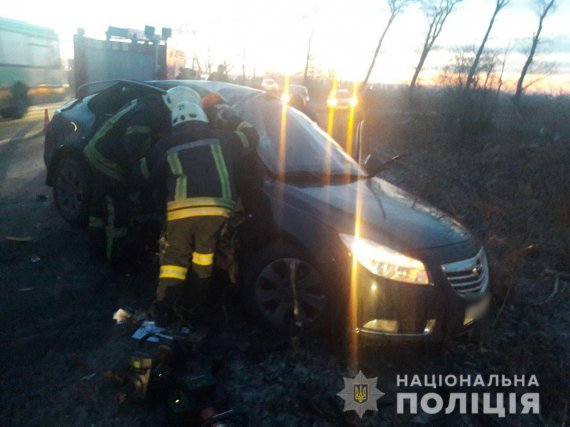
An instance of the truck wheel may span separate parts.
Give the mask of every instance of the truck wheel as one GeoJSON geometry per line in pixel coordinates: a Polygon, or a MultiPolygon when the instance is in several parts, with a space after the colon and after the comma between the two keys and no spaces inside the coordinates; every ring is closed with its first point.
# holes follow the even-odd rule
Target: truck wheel
{"type": "Polygon", "coordinates": [[[16,82],[10,89],[10,98],[9,105],[5,111],[5,117],[10,118],[16,119],[20,119],[26,112],[28,108],[29,104],[28,91],[28,87],[24,83],[20,82],[16,82]]]}
{"type": "Polygon", "coordinates": [[[86,164],[74,157],[68,156],[60,160],[56,165],[53,182],[54,182],[53,191],[55,204],[60,214],[70,225],[79,226],[86,226],[88,221],[89,203],[91,190],[90,179],[86,164]]]}
{"type": "Polygon", "coordinates": [[[314,330],[319,329],[323,322],[327,305],[327,295],[326,284],[323,277],[307,256],[300,250],[291,245],[285,244],[275,244],[263,248],[254,257],[246,271],[246,276],[243,290],[244,304],[254,319],[261,325],[275,330],[288,331],[292,330],[297,319],[301,320],[304,329],[314,330]],[[295,301],[291,279],[294,274],[299,312],[298,318],[294,314],[295,301]]]}

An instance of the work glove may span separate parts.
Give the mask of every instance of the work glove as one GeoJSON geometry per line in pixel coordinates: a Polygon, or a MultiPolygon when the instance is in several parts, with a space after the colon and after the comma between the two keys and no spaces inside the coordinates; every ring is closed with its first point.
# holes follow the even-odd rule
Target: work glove
{"type": "Polygon", "coordinates": [[[232,131],[236,129],[241,122],[241,120],[233,108],[228,105],[224,104],[216,104],[211,107],[206,111],[210,124],[214,128],[232,131]]]}

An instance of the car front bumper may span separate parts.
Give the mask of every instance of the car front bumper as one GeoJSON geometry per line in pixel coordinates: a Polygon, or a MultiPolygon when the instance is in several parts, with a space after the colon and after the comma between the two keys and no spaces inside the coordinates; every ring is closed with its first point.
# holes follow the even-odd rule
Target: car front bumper
{"type": "Polygon", "coordinates": [[[433,284],[427,285],[416,285],[388,280],[375,275],[359,264],[355,265],[355,271],[352,275],[352,285],[357,289],[354,293],[357,302],[352,326],[356,325],[355,332],[363,337],[385,341],[441,341],[461,334],[477,323],[486,313],[490,304],[488,267],[485,263],[485,277],[481,277],[481,287],[473,292],[459,292],[449,279],[443,266],[450,260],[455,261],[447,265],[455,265],[464,259],[468,261],[476,258],[483,251],[479,251],[475,257],[472,251],[470,255],[460,255],[434,262],[433,257],[426,262],[433,284]]]}

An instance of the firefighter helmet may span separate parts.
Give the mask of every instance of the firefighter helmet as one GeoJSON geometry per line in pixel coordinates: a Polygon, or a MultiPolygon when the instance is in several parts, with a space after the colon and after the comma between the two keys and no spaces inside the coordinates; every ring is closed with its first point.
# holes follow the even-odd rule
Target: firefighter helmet
{"type": "Polygon", "coordinates": [[[183,122],[190,121],[200,121],[208,123],[208,119],[207,116],[199,104],[193,102],[183,101],[178,103],[172,112],[172,125],[173,127],[183,122]]]}
{"type": "Polygon", "coordinates": [[[194,90],[188,87],[184,86],[176,86],[176,87],[169,89],[163,96],[164,101],[170,110],[173,111],[176,106],[181,102],[186,101],[197,104],[197,105],[201,105],[201,98],[199,94],[194,90]]]}

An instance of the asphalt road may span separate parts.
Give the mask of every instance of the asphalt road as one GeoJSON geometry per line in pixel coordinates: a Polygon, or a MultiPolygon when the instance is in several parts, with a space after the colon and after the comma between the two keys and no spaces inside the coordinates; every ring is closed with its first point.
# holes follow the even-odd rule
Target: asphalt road
{"type": "MultiPolygon", "coordinates": [[[[45,167],[43,163],[43,108],[31,110],[22,120],[0,121],[0,295],[0,341],[0,400],[0,425],[87,425],[85,410],[74,404],[69,394],[87,385],[80,379],[95,372],[100,373],[116,364],[129,341],[127,332],[113,327],[112,314],[118,307],[138,304],[137,299],[143,294],[134,287],[122,288],[116,284],[117,278],[104,267],[90,263],[87,254],[87,234],[85,230],[72,228],[60,218],[53,203],[51,188],[45,185],[45,167]],[[108,351],[106,346],[110,341],[113,351],[108,351]],[[115,342],[117,334],[121,337],[115,342]]],[[[86,403],[83,408],[94,407],[86,403]]]]}
{"type": "Polygon", "coordinates": [[[42,132],[44,126],[45,110],[48,111],[49,118],[51,118],[56,109],[62,104],[60,103],[54,103],[52,104],[36,105],[29,108],[28,111],[24,117],[16,120],[12,119],[0,119],[0,145],[16,140],[29,138],[37,135],[42,132]]]}

